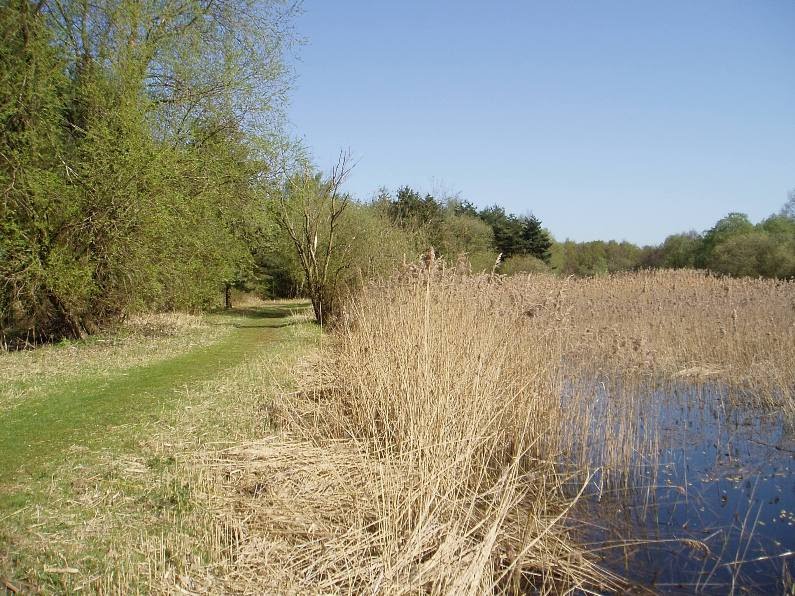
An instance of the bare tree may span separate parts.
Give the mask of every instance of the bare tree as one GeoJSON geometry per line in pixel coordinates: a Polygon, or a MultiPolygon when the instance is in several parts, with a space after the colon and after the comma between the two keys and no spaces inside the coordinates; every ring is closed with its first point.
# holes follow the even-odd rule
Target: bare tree
{"type": "Polygon", "coordinates": [[[332,314],[336,295],[336,282],[340,267],[332,265],[333,257],[346,252],[346,247],[338,242],[340,219],[351,201],[349,195],[341,193],[341,186],[354,166],[350,157],[350,152],[341,152],[337,162],[327,177],[307,169],[289,178],[284,192],[278,198],[277,220],[293,242],[304,276],[316,319],[321,324],[332,314]]]}
{"type": "Polygon", "coordinates": [[[780,215],[791,218],[791,219],[795,219],[795,188],[788,193],[788,200],[782,208],[780,212],[780,215]]]}

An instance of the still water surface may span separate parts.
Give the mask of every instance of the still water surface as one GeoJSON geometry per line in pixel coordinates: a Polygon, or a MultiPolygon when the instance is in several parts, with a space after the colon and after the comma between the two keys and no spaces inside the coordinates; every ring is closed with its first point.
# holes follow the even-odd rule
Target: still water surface
{"type": "Polygon", "coordinates": [[[680,388],[648,395],[646,433],[654,426],[658,434],[657,459],[639,455],[646,468],[631,481],[607,490],[593,488],[571,522],[591,550],[596,551],[604,566],[631,580],[637,592],[725,594],[729,593],[778,594],[791,591],[795,567],[795,433],[780,414],[743,407],[731,407],[725,394],[717,389],[680,388]]]}

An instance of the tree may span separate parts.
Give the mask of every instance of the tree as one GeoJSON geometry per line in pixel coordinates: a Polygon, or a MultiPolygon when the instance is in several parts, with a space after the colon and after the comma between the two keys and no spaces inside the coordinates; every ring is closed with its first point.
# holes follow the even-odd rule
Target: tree
{"type": "Polygon", "coordinates": [[[562,243],[557,243],[553,248],[551,262],[555,270],[559,273],[565,275],[588,276],[604,274],[609,272],[608,256],[606,243],[602,241],[597,241],[578,243],[567,239],[562,243]]]}
{"type": "Polygon", "coordinates": [[[552,242],[547,231],[541,227],[541,223],[532,213],[530,216],[519,218],[522,226],[521,233],[521,243],[519,253],[532,256],[540,260],[545,263],[549,263],[552,242]]]}
{"type": "Polygon", "coordinates": [[[714,271],[734,276],[744,276],[787,277],[795,275],[795,243],[780,244],[767,232],[758,229],[752,231],[730,237],[716,247],[711,256],[709,267],[714,271]]]}
{"type": "Polygon", "coordinates": [[[448,204],[448,210],[452,211],[456,215],[466,215],[474,217],[478,217],[478,211],[474,204],[467,200],[451,199],[448,204]]]}
{"type": "Polygon", "coordinates": [[[714,250],[720,243],[724,242],[733,236],[749,232],[753,230],[753,224],[749,221],[748,216],[742,213],[733,212],[721,219],[709,230],[704,234],[700,249],[696,256],[695,263],[697,267],[708,267],[714,250]]]}
{"type": "Polygon", "coordinates": [[[545,262],[549,262],[552,242],[547,231],[541,227],[541,223],[534,215],[518,217],[513,214],[507,214],[502,206],[496,205],[482,209],[478,216],[492,227],[496,246],[505,259],[515,255],[531,255],[545,262]]]}
{"type": "Polygon", "coordinates": [[[639,267],[641,262],[642,252],[641,248],[634,244],[626,241],[618,242],[611,240],[604,244],[604,248],[607,262],[607,268],[610,273],[633,270],[639,267]]]}
{"type": "Polygon", "coordinates": [[[661,247],[661,266],[669,268],[691,268],[695,266],[697,256],[701,248],[702,240],[701,236],[695,231],[671,235],[666,238],[661,247]]]}
{"type": "Polygon", "coordinates": [[[436,240],[436,247],[440,255],[444,257],[451,263],[456,263],[459,257],[466,256],[472,269],[476,271],[481,271],[491,267],[495,261],[496,253],[493,231],[489,225],[477,217],[465,213],[457,214],[452,210],[448,210],[439,225],[436,240]]]}
{"type": "Polygon", "coordinates": [[[0,122],[0,186],[3,190],[0,225],[0,333],[6,336],[80,336],[135,309],[204,307],[217,300],[220,288],[249,276],[262,207],[258,199],[268,181],[271,157],[268,139],[279,138],[273,115],[279,113],[281,97],[289,78],[282,55],[290,37],[289,22],[293,7],[282,8],[276,0],[240,0],[165,2],[150,0],[27,2],[23,0],[0,6],[0,122]]]}
{"type": "Polygon", "coordinates": [[[786,217],[792,220],[795,220],[795,189],[789,192],[787,201],[782,208],[780,212],[780,216],[786,217]]]}
{"type": "Polygon", "coordinates": [[[408,228],[431,230],[438,222],[442,214],[442,206],[428,193],[423,197],[416,191],[407,186],[398,189],[396,198],[389,203],[389,213],[395,223],[401,227],[408,228]]]}
{"type": "Polygon", "coordinates": [[[521,253],[522,235],[522,223],[513,215],[506,214],[504,207],[494,205],[483,209],[479,213],[480,218],[492,227],[496,247],[505,260],[515,254],[521,253]]]}
{"type": "Polygon", "coordinates": [[[509,275],[533,273],[548,273],[550,270],[549,266],[542,260],[530,255],[516,255],[506,260],[500,267],[500,272],[509,275]]]}
{"type": "Polygon", "coordinates": [[[277,215],[279,223],[291,240],[303,272],[307,292],[311,301],[317,322],[322,324],[333,315],[339,274],[350,264],[343,258],[332,269],[332,257],[350,250],[350,245],[336,242],[342,217],[350,203],[349,195],[341,193],[341,186],[353,167],[348,153],[341,153],[338,162],[326,178],[307,169],[290,177],[284,191],[278,197],[277,215]]]}

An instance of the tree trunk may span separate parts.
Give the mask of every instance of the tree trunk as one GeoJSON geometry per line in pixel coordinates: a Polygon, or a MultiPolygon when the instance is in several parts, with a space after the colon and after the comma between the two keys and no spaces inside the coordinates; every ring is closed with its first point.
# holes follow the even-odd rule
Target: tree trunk
{"type": "Polygon", "coordinates": [[[226,283],[224,289],[224,309],[232,309],[231,294],[231,284],[226,283]]]}

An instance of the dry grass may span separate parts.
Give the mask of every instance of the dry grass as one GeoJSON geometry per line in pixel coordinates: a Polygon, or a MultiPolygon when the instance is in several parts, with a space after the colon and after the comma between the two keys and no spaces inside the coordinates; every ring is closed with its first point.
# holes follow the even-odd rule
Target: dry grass
{"type": "MultiPolygon", "coordinates": [[[[660,271],[581,280],[547,281],[560,287],[568,296],[567,362],[581,377],[601,373],[626,377],[651,376],[658,379],[710,380],[734,388],[763,403],[795,413],[795,282],[789,281],[719,278],[694,271],[660,271]]],[[[533,285],[538,281],[530,279],[526,285],[533,285]]]]}
{"type": "Polygon", "coordinates": [[[67,557],[61,567],[83,569],[78,544],[103,539],[102,572],[65,578],[65,586],[103,593],[312,593],[461,594],[621,590],[622,581],[597,567],[569,534],[564,520],[579,496],[570,486],[584,486],[596,467],[626,465],[633,454],[654,452],[656,439],[642,428],[647,403],[634,395],[670,383],[709,383],[731,388],[733,397],[795,413],[795,283],[719,279],[690,272],[660,272],[578,280],[539,275],[527,277],[471,276],[415,272],[411,276],[368,287],[348,307],[319,355],[300,364],[301,391],[272,386],[286,374],[270,370],[275,361],[286,367],[292,358],[262,357],[201,388],[178,417],[153,432],[143,451],[93,469],[70,498],[75,525],[41,535],[67,557]]]}
{"type": "Polygon", "coordinates": [[[655,400],[668,399],[680,388],[695,390],[702,400],[720,397],[726,406],[759,407],[779,412],[791,420],[795,420],[795,283],[784,281],[720,278],[693,271],[656,271],[589,279],[561,280],[540,277],[506,281],[516,295],[522,288],[553,286],[566,296],[566,314],[562,328],[564,347],[562,371],[566,378],[566,419],[563,434],[571,439],[565,453],[581,467],[598,465],[621,476],[655,470],[654,460],[660,449],[656,418],[662,405],[655,400]]]}
{"type": "MultiPolygon", "coordinates": [[[[283,413],[289,428],[320,449],[328,443],[348,454],[345,466],[325,455],[325,464],[345,498],[314,505],[325,517],[336,516],[334,539],[324,542],[322,552],[301,556],[308,543],[297,544],[291,560],[320,561],[303,569],[312,573],[299,587],[319,586],[333,592],[438,593],[557,592],[575,587],[617,587],[617,580],[588,561],[573,544],[561,522],[574,502],[563,490],[566,480],[557,469],[562,382],[559,364],[564,355],[560,335],[552,324],[541,329],[505,296],[501,279],[488,277],[463,278],[433,274],[369,288],[348,308],[336,331],[330,351],[310,371],[317,386],[285,404],[283,413]]],[[[552,291],[542,307],[552,323],[566,316],[561,297],[552,291]]]]}
{"type": "Polygon", "coordinates": [[[216,342],[230,331],[229,327],[210,325],[205,317],[183,313],[163,313],[133,316],[118,328],[106,333],[95,336],[84,342],[63,342],[57,345],[46,345],[33,350],[10,352],[0,352],[0,406],[17,394],[21,395],[36,388],[43,382],[61,381],[87,374],[104,375],[170,358],[192,348],[205,346],[216,342]]]}
{"type": "MultiPolygon", "coordinates": [[[[595,468],[622,468],[658,451],[640,394],[677,382],[713,383],[733,390],[732,397],[792,412],[795,372],[795,283],[720,279],[693,272],[658,272],[579,280],[537,276],[513,278],[416,272],[406,278],[367,288],[347,309],[324,358],[309,370],[313,388],[283,405],[287,427],[307,441],[306,452],[323,463],[301,467],[312,476],[289,489],[289,483],[275,483],[286,492],[285,503],[297,503],[308,532],[284,530],[293,539],[283,560],[293,583],[279,584],[284,591],[319,589],[332,592],[439,593],[515,592],[530,588],[544,592],[617,587],[621,583],[595,566],[574,546],[562,522],[573,503],[570,473],[586,483],[595,468]]],[[[263,464],[253,478],[271,476],[263,464]]],[[[283,461],[273,454],[259,461],[283,461]]],[[[264,489],[273,504],[279,500],[264,489]]],[[[297,461],[280,469],[288,472],[297,461]]]]}

